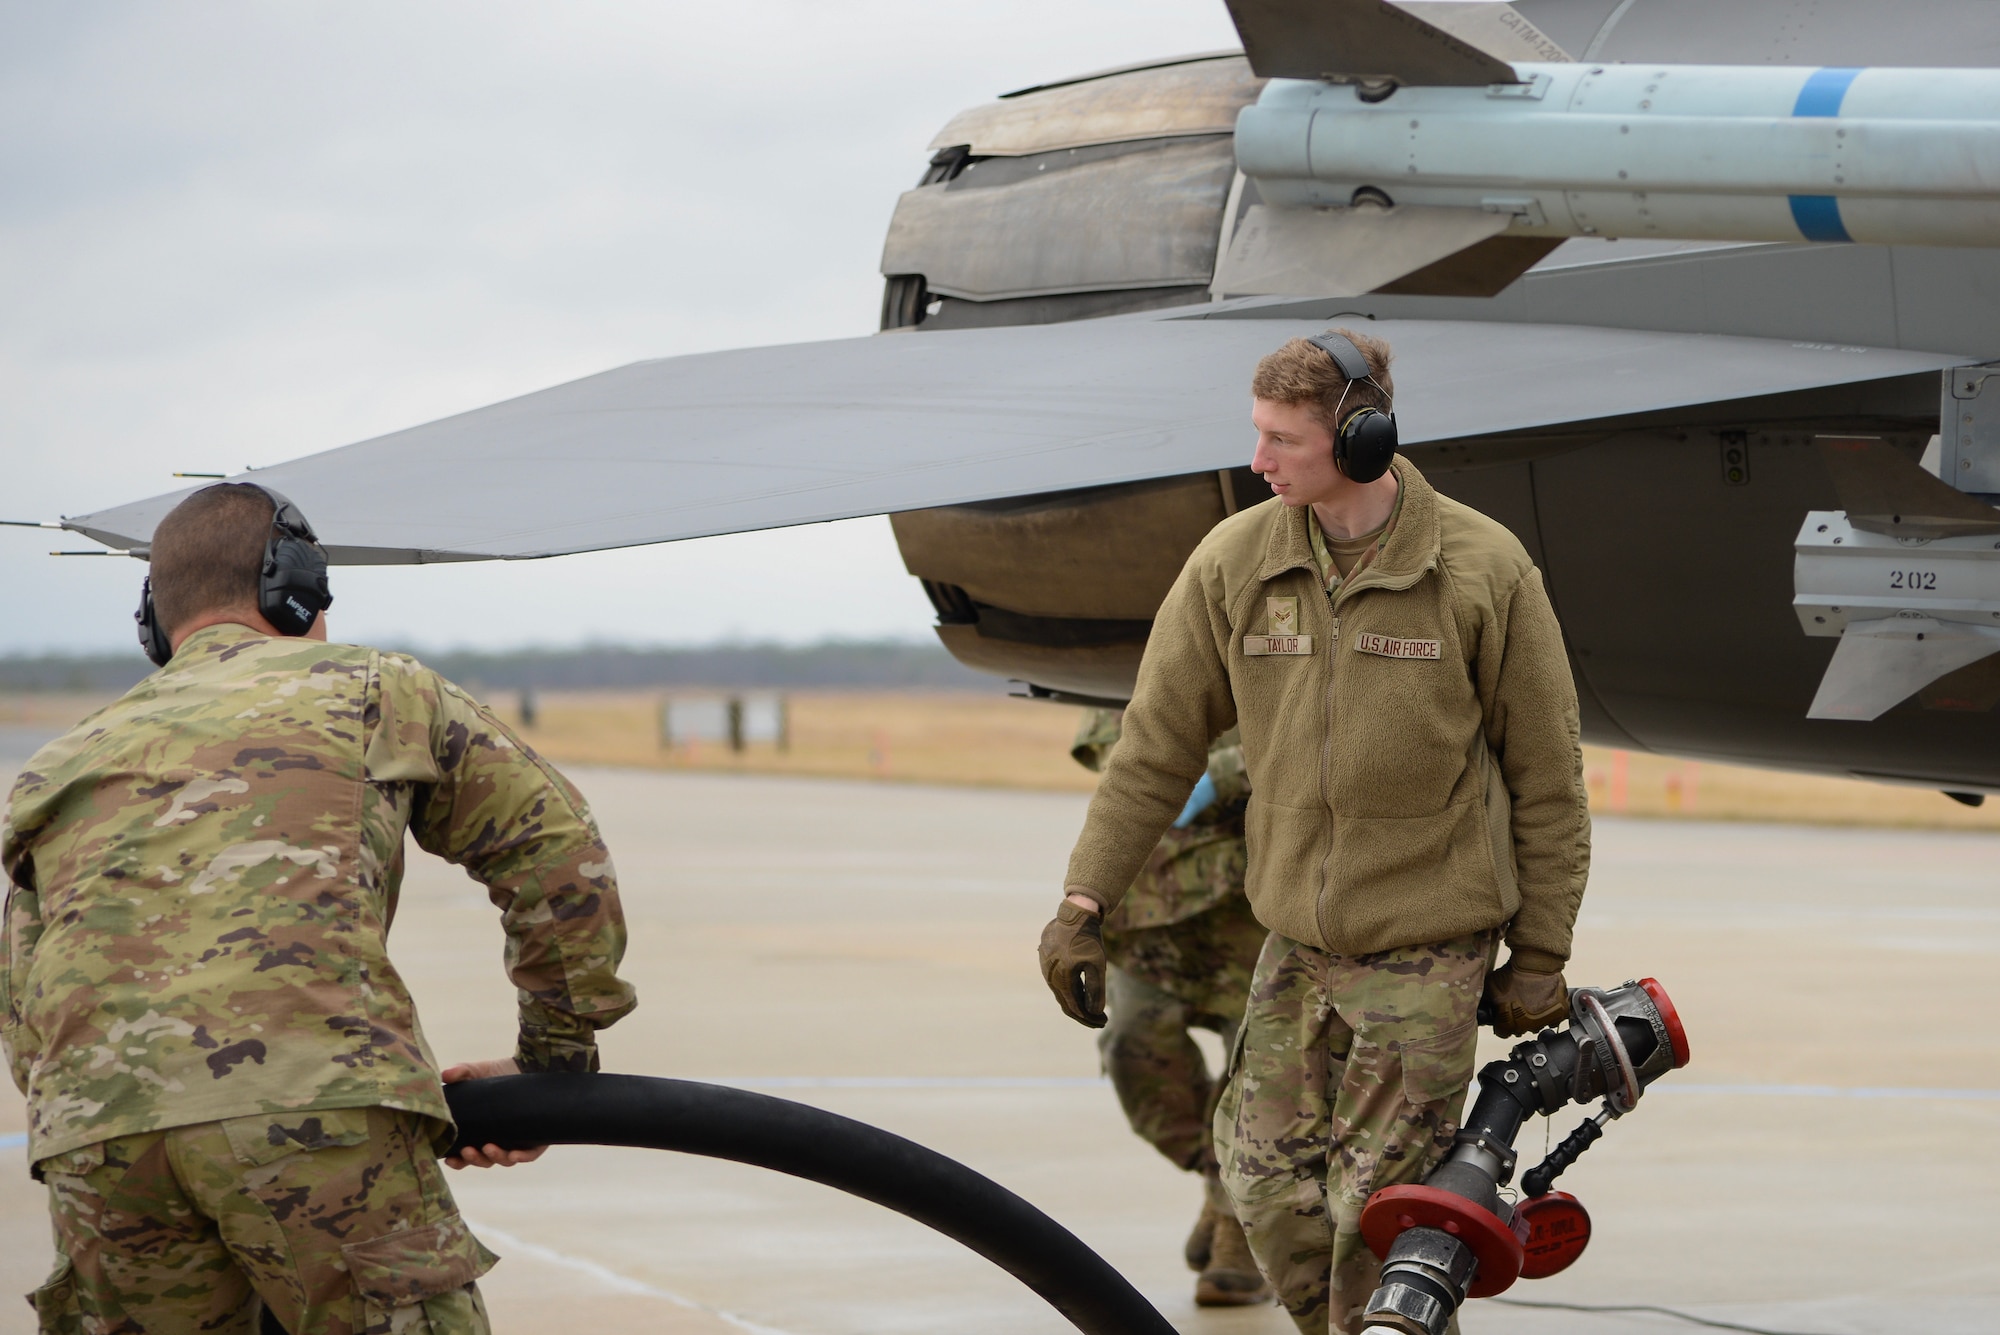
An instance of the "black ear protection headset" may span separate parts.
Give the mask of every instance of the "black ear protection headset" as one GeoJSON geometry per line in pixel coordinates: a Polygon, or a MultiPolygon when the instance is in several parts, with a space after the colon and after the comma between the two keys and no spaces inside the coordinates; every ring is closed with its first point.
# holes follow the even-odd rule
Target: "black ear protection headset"
{"type": "MultiPolygon", "coordinates": [[[[295,504],[271,488],[254,483],[240,483],[262,492],[273,504],[272,530],[261,561],[258,591],[258,612],[283,636],[302,636],[310,630],[320,613],[334,602],[328,586],[326,555],[311,526],[295,504]]],[[[138,640],[147,657],[157,666],[166,666],[173,653],[172,644],[159,625],[149,575],[142,586],[142,600],[133,617],[138,624],[138,640]]]]}
{"type": "Polygon", "coordinates": [[[1360,349],[1346,336],[1330,331],[1306,339],[1331,357],[1348,382],[1334,413],[1338,424],[1335,434],[1334,455],[1336,465],[1345,476],[1357,483],[1371,482],[1384,475],[1398,449],[1398,435],[1393,411],[1387,415],[1371,407],[1363,407],[1344,418],[1338,416],[1348,391],[1355,382],[1366,381],[1380,390],[1360,349]]]}

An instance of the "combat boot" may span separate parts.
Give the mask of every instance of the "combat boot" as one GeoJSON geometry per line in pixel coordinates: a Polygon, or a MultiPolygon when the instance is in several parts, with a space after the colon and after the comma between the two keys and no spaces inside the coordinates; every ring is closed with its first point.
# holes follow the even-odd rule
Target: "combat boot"
{"type": "Polygon", "coordinates": [[[1217,1219],[1232,1214],[1215,1169],[1203,1172],[1204,1199],[1201,1211],[1184,1245],[1184,1258],[1190,1270],[1201,1272],[1207,1268],[1211,1254],[1213,1236],[1217,1219]]]}
{"type": "Polygon", "coordinates": [[[1195,1292],[1196,1305],[1206,1307],[1254,1305],[1271,1301],[1272,1293],[1250,1252],[1243,1230],[1233,1214],[1225,1213],[1215,1220],[1209,1262],[1198,1277],[1195,1292]]]}

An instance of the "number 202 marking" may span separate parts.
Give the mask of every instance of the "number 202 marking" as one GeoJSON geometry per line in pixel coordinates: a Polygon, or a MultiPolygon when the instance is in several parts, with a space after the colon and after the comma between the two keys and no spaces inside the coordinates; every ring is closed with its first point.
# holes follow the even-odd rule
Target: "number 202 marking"
{"type": "Polygon", "coordinates": [[[1913,571],[1891,571],[1890,576],[1890,588],[1897,590],[1935,590],[1937,586],[1935,572],[1913,571]]]}

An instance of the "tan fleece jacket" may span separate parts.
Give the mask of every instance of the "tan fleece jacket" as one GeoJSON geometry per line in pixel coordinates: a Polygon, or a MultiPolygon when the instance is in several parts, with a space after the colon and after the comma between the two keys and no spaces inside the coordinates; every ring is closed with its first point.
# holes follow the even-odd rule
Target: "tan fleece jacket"
{"type": "Polygon", "coordinates": [[[1288,937],[1347,956],[1442,940],[1503,925],[1518,964],[1552,970],[1566,960],[1588,869],[1589,826],[1575,691],[1558,626],[1539,573],[1510,531],[1475,511],[1439,495],[1407,460],[1397,459],[1402,513],[1378,557],[1330,596],[1320,582],[1310,547],[1308,511],[1271,500],[1223,521],[1198,546],[1156,616],[1117,747],[1070,860],[1066,887],[1114,908],[1203,771],[1211,738],[1239,726],[1250,779],[1248,895],[1261,922],[1288,937]]]}

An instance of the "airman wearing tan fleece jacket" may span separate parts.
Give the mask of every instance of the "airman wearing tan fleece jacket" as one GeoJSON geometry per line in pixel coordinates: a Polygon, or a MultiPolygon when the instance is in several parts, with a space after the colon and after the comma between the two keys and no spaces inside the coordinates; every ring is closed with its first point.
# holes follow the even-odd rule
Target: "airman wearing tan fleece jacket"
{"type": "Polygon", "coordinates": [[[1419,1180],[1450,1147],[1473,1068],[1474,1015],[1483,991],[1493,1002],[1501,1034],[1528,1032],[1567,1013],[1561,970],[1587,876],[1589,830],[1575,694],[1559,629],[1539,574],[1519,542],[1501,525],[1437,493],[1407,459],[1368,461],[1361,432],[1337,463],[1339,427],[1392,406],[1387,345],[1344,329],[1323,344],[1296,338],[1260,363],[1253,382],[1254,466],[1278,495],[1223,522],[1197,547],[1157,615],[1116,750],[1069,862],[1065,900],[1042,938],[1042,973],[1065,1011],[1084,1024],[1103,1024],[1100,914],[1116,904],[1203,771],[1211,739],[1238,726],[1250,780],[1248,898],[1271,935],[1260,961],[1215,1129],[1224,1178],[1258,1259],[1303,1333],[1358,1331],[1377,1265],[1358,1235],[1359,1208],[1377,1187],[1419,1180]],[[1500,938],[1511,948],[1508,967],[1488,973],[1500,938]]]}

